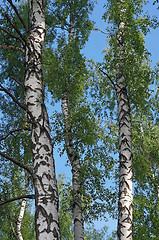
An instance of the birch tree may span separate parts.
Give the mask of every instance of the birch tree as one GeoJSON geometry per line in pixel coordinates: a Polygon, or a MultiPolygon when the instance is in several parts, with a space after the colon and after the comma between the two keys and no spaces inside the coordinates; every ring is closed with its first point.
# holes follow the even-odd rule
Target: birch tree
{"type": "MultiPolygon", "coordinates": [[[[64,47],[59,48],[60,61],[57,60],[55,64],[59,63],[59,69],[57,69],[58,73],[60,70],[62,74],[58,76],[59,80],[62,83],[60,87],[58,81],[58,87],[60,94],[56,93],[56,97],[61,100],[61,105],[64,121],[64,133],[65,147],[69,161],[71,165],[72,169],[72,207],[74,226],[74,239],[84,239],[84,231],[82,207],[82,198],[80,173],[81,171],[81,165],[80,156],[73,141],[72,115],[72,111],[73,105],[76,106],[78,99],[80,95],[79,91],[80,83],[81,87],[84,82],[79,83],[80,78],[83,81],[83,76],[86,72],[84,61],[80,53],[80,49],[85,42],[90,29],[91,23],[88,18],[88,12],[87,7],[91,8],[88,6],[90,1],[86,1],[82,6],[82,1],[76,1],[71,0],[66,3],[63,1],[53,3],[55,13],[57,17],[56,21],[57,21],[56,25],[66,29],[66,33],[64,33],[65,38],[63,43],[64,47]],[[75,95],[74,96],[74,104],[70,98],[72,98],[71,94],[75,95]],[[83,16],[83,22],[79,19],[83,16]],[[72,90],[76,85],[77,89],[72,90]],[[84,37],[83,31],[86,35],[84,37]],[[67,18],[69,19],[67,24],[67,18]],[[83,26],[86,29],[82,29],[83,26]],[[59,14],[59,9],[61,10],[59,14]]],[[[51,89],[50,87],[53,83],[49,81],[49,89],[51,89]]],[[[56,71],[57,65],[55,67],[54,71],[56,71]]],[[[53,95],[55,94],[53,91],[53,95]]]]}
{"type": "Polygon", "coordinates": [[[142,11],[141,1],[136,1],[123,0],[115,2],[113,1],[108,1],[106,14],[104,16],[112,26],[111,30],[108,29],[110,49],[105,53],[105,67],[104,65],[105,72],[100,68],[101,73],[105,75],[115,91],[112,92],[112,96],[116,96],[118,113],[119,133],[119,143],[118,147],[119,151],[119,172],[119,191],[118,214],[118,239],[133,239],[133,231],[132,229],[133,225],[132,214],[133,190],[132,185],[133,177],[131,131],[132,127],[131,122],[131,118],[130,103],[132,108],[145,105],[149,95],[149,91],[148,87],[151,81],[150,74],[150,69],[148,66],[148,56],[145,48],[143,34],[147,33],[150,22],[148,18],[145,20],[141,17],[142,11]],[[143,91],[143,97],[140,103],[138,96],[143,91]],[[147,70],[145,72],[145,66],[147,66],[147,70]]]}
{"type": "MultiPolygon", "coordinates": [[[[80,239],[84,239],[84,226],[82,212],[82,196],[80,188],[81,188],[80,179],[81,165],[79,157],[75,150],[73,146],[72,137],[71,138],[72,132],[71,127],[69,122],[70,117],[69,104],[69,97],[68,99],[69,94],[66,85],[66,89],[62,94],[62,99],[61,106],[65,124],[65,134],[66,132],[65,139],[65,143],[68,157],[72,167],[72,182],[73,192],[72,190],[73,196],[73,203],[72,201],[73,209],[74,230],[74,238],[75,240],[80,239]]],[[[69,23],[71,27],[70,27],[68,39],[70,45],[73,40],[74,40],[75,29],[74,14],[72,10],[74,7],[75,2],[71,0],[70,5],[70,18],[69,23]]]]}
{"type": "MultiPolygon", "coordinates": [[[[27,35],[22,33],[14,24],[9,16],[2,10],[2,15],[12,27],[16,34],[12,34],[5,28],[1,27],[1,31],[7,33],[9,38],[12,37],[17,39],[21,42],[21,46],[20,50],[24,51],[25,67],[24,93],[25,99],[22,105],[8,90],[1,86],[1,90],[8,94],[14,102],[18,104],[23,110],[27,112],[29,122],[31,130],[31,139],[32,145],[31,149],[33,158],[33,168],[34,173],[26,166],[16,161],[11,157],[7,159],[24,168],[31,173],[34,179],[35,197],[35,217],[36,239],[60,239],[58,217],[58,199],[57,186],[55,174],[55,169],[51,142],[49,121],[48,116],[44,102],[44,92],[42,68],[42,47],[44,42],[46,29],[45,28],[45,16],[44,9],[46,4],[42,1],[29,1],[30,20],[29,29],[27,27],[18,12],[18,10],[12,1],[7,1],[9,7],[11,7],[19,19],[25,30],[23,30],[27,35]]],[[[19,50],[15,43],[12,49],[19,50]]],[[[1,156],[7,157],[2,151],[1,156]]],[[[6,48],[10,50],[10,46],[6,48]]],[[[6,45],[4,44],[3,50],[6,45]]]]}

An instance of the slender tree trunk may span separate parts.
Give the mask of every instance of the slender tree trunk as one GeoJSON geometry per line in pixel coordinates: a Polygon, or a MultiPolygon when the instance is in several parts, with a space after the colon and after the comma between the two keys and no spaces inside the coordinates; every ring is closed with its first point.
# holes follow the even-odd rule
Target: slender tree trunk
{"type": "MultiPolygon", "coordinates": [[[[82,213],[82,198],[80,182],[80,173],[81,167],[80,160],[77,153],[73,146],[72,139],[72,135],[71,137],[72,132],[71,127],[69,122],[70,120],[69,103],[68,105],[69,99],[67,89],[64,93],[63,91],[62,99],[62,103],[61,105],[63,114],[65,121],[65,143],[67,150],[67,155],[71,164],[72,168],[72,178],[73,196],[72,194],[73,200],[73,210],[74,232],[74,240],[83,240],[84,238],[84,227],[82,213]]],[[[71,0],[70,25],[70,30],[68,39],[70,44],[74,39],[75,29],[74,18],[74,14],[72,10],[73,8],[74,2],[75,4],[74,0],[71,0]]]]}
{"type": "MultiPolygon", "coordinates": [[[[133,175],[132,160],[131,137],[131,119],[128,94],[126,87],[125,79],[123,73],[124,64],[123,63],[124,44],[123,40],[125,27],[125,22],[120,21],[118,28],[117,40],[118,48],[117,47],[118,55],[118,62],[116,68],[117,72],[116,77],[116,91],[118,107],[119,121],[119,152],[120,172],[119,195],[118,212],[119,210],[118,217],[118,240],[133,240],[132,231],[132,212],[133,190],[133,175]]],[[[125,10],[121,6],[121,15],[125,10]]],[[[120,3],[122,5],[124,1],[121,0],[120,3]]]]}
{"type": "MultiPolygon", "coordinates": [[[[23,237],[21,231],[22,221],[23,219],[26,206],[27,200],[25,197],[22,201],[19,215],[17,222],[17,234],[18,240],[23,240],[23,237]]],[[[26,174],[25,175],[25,179],[26,181],[25,186],[25,190],[26,194],[28,193],[29,185],[29,180],[26,174]]]]}
{"type": "Polygon", "coordinates": [[[28,111],[32,117],[31,119],[32,123],[31,129],[32,133],[31,139],[32,141],[32,149],[34,165],[34,176],[35,198],[35,217],[36,239],[39,240],[54,240],[60,239],[59,227],[58,212],[58,201],[57,184],[55,174],[55,169],[54,165],[53,152],[50,135],[50,129],[48,116],[44,102],[43,80],[42,67],[42,48],[45,36],[45,25],[44,4],[44,0],[30,0],[31,30],[27,40],[26,53],[26,65],[25,88],[25,102],[26,102],[28,111]]]}
{"type": "Polygon", "coordinates": [[[65,121],[65,142],[67,150],[67,154],[72,167],[72,177],[73,197],[73,210],[74,230],[74,238],[75,240],[79,240],[84,239],[84,230],[82,214],[82,196],[80,186],[80,172],[81,166],[80,161],[75,149],[74,150],[72,141],[71,132],[71,127],[69,123],[70,113],[69,115],[68,100],[68,96],[67,92],[64,92],[62,98],[62,110],[65,121]]]}

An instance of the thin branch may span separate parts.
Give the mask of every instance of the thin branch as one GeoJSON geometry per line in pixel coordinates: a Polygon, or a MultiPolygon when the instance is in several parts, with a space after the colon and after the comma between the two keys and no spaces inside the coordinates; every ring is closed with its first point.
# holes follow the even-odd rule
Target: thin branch
{"type": "Polygon", "coordinates": [[[27,33],[28,30],[23,20],[19,14],[19,13],[16,7],[13,3],[12,0],[7,0],[10,4],[18,17],[24,27],[27,33]]]}
{"type": "Polygon", "coordinates": [[[20,103],[8,90],[1,85],[0,84],[1,89],[0,87],[0,91],[4,91],[6,93],[11,97],[14,102],[27,112],[30,117],[34,123],[35,121],[35,120],[32,114],[27,108],[24,104],[20,103]]]}
{"type": "Polygon", "coordinates": [[[32,171],[28,166],[17,160],[3,152],[0,151],[0,155],[3,157],[4,157],[8,160],[9,160],[18,166],[26,170],[27,171],[33,176],[33,172],[32,171]]]}
{"type": "Polygon", "coordinates": [[[1,85],[0,86],[0,91],[3,91],[9,95],[15,103],[19,105],[20,107],[26,111],[27,111],[27,110],[26,106],[18,101],[8,90],[1,85]]]}
{"type": "Polygon", "coordinates": [[[109,75],[100,68],[99,69],[105,76],[106,74],[106,76],[110,81],[113,85],[116,90],[116,85],[109,75]]]}
{"type": "Polygon", "coordinates": [[[28,131],[31,129],[27,128],[18,128],[20,129],[15,129],[10,131],[9,133],[4,136],[0,138],[0,142],[1,141],[5,139],[10,135],[15,132],[21,131],[24,130],[28,131]]]}
{"type": "Polygon", "coordinates": [[[24,49],[16,46],[8,45],[0,45],[0,48],[3,49],[10,49],[20,51],[24,53],[25,52],[24,49]]]}
{"type": "Polygon", "coordinates": [[[23,82],[22,82],[15,78],[11,76],[10,78],[14,80],[23,87],[25,87],[23,82]]]}
{"type": "Polygon", "coordinates": [[[24,195],[10,199],[2,202],[0,202],[0,206],[7,204],[14,201],[26,198],[31,199],[35,199],[35,195],[33,194],[31,195],[24,195]]]}
{"type": "Polygon", "coordinates": [[[22,39],[17,36],[13,34],[5,28],[1,26],[0,25],[0,30],[4,31],[5,32],[10,36],[22,42],[23,44],[23,41],[21,40],[22,39]]]}
{"type": "Polygon", "coordinates": [[[9,17],[8,14],[5,14],[5,18],[6,17],[8,21],[15,30],[19,35],[22,42],[25,47],[26,40],[25,39],[19,30],[14,24],[9,17]]]}
{"type": "Polygon", "coordinates": [[[93,28],[92,30],[102,32],[100,33],[107,34],[108,36],[109,33],[103,31],[97,28],[93,28]]]}

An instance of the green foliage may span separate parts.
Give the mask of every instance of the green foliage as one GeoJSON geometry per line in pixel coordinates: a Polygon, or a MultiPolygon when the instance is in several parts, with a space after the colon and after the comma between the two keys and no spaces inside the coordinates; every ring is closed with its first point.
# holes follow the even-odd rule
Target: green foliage
{"type": "Polygon", "coordinates": [[[77,44],[80,48],[85,44],[88,39],[88,37],[93,26],[93,24],[90,20],[88,15],[92,12],[94,4],[94,0],[78,0],[74,1],[70,0],[69,1],[61,0],[57,0],[55,1],[47,1],[48,9],[47,8],[46,20],[48,27],[48,31],[49,29],[48,36],[52,31],[56,33],[56,36],[61,35],[65,38],[66,42],[68,42],[68,34],[70,31],[71,25],[68,19],[72,16],[75,27],[75,34],[74,39],[77,44]],[[54,29],[58,28],[56,29],[60,28],[64,31],[58,31],[54,29]]]}
{"type": "MultiPolygon", "coordinates": [[[[15,240],[17,239],[16,228],[17,221],[19,212],[20,211],[21,203],[22,200],[18,200],[20,201],[13,202],[0,207],[0,238],[4,240],[11,240],[9,239],[15,240]]],[[[35,234],[34,217],[31,213],[31,202],[30,204],[28,200],[27,208],[26,206],[24,218],[22,224],[22,228],[21,230],[24,240],[34,240],[35,238],[35,234]]],[[[3,200],[4,200],[4,194],[7,199],[10,198],[8,197],[12,198],[14,193],[13,187],[12,185],[11,194],[8,193],[6,188],[5,189],[6,193],[2,192],[0,194],[0,199],[3,200]]],[[[10,186],[6,186],[6,184],[5,182],[5,187],[8,187],[10,186]]],[[[16,193],[19,194],[19,192],[16,193]]],[[[4,185],[3,188],[4,189],[4,185]]]]}
{"type": "MultiPolygon", "coordinates": [[[[1,91],[0,96],[1,121],[0,128],[0,139],[8,134],[8,136],[3,140],[1,140],[1,145],[0,150],[6,153],[17,160],[31,167],[32,167],[32,155],[30,149],[30,132],[22,130],[13,132],[9,134],[10,131],[20,128],[29,127],[27,116],[14,102],[9,96],[1,91]]],[[[0,58],[1,62],[0,75],[0,82],[19,102],[23,103],[24,95],[24,88],[12,79],[16,79],[23,83],[25,71],[24,68],[24,57],[23,52],[9,49],[0,49],[0,58]]],[[[2,157],[0,157],[0,200],[3,201],[14,198],[26,193],[25,189],[24,170],[2,157]]],[[[24,48],[20,40],[19,42],[17,32],[8,21],[4,20],[7,13],[13,23],[22,33],[23,38],[26,39],[27,33],[23,30],[25,28],[6,0],[5,5],[2,5],[0,9],[1,17],[0,23],[2,27],[18,38],[13,38],[4,31],[0,30],[0,45],[12,46],[24,48]]],[[[22,200],[20,200],[0,207],[1,214],[0,223],[0,238],[5,240],[13,239],[17,239],[16,234],[16,226],[22,200]]],[[[34,218],[31,214],[31,203],[28,202],[25,212],[25,216],[23,220],[22,229],[22,234],[25,240],[35,240],[34,218]]],[[[16,6],[26,25],[29,29],[28,18],[28,4],[21,5],[19,4],[16,6]]],[[[32,181],[30,181],[30,185],[29,192],[32,193],[32,181]]]]}
{"type": "Polygon", "coordinates": [[[62,94],[65,90],[69,93],[69,97],[70,101],[75,103],[81,94],[83,94],[85,82],[85,80],[87,77],[87,72],[86,67],[84,62],[85,60],[81,54],[80,53],[79,47],[73,42],[69,43],[71,44],[65,44],[67,43],[61,41],[56,51],[54,51],[51,49],[46,49],[44,53],[44,79],[48,85],[49,91],[51,91],[54,98],[58,100],[62,98],[62,94]]]}
{"type": "MultiPolygon", "coordinates": [[[[60,226],[61,232],[61,239],[64,240],[72,240],[74,239],[73,228],[73,223],[71,207],[71,186],[69,182],[64,175],[59,175],[58,178],[58,190],[60,202],[59,209],[60,226]]],[[[110,237],[107,232],[108,228],[106,226],[99,230],[98,230],[95,228],[93,223],[88,223],[90,222],[86,221],[86,226],[84,236],[84,240],[102,240],[106,239],[108,240],[112,240],[116,239],[116,233],[113,232],[110,237]]],[[[90,203],[91,205],[91,202],[87,202],[87,206],[88,208],[90,203]]]]}
{"type": "MultiPolygon", "coordinates": [[[[125,84],[127,87],[130,103],[132,106],[132,108],[136,108],[140,107],[144,110],[146,110],[148,106],[148,100],[151,93],[149,89],[150,84],[153,84],[153,78],[152,71],[150,65],[149,54],[145,47],[145,43],[144,36],[150,29],[150,27],[155,27],[155,19],[151,20],[149,16],[143,14],[143,7],[146,1],[133,1],[127,0],[122,2],[122,4],[118,1],[113,1],[109,0],[106,6],[106,13],[103,18],[108,21],[111,25],[110,31],[108,28],[109,36],[107,39],[110,47],[104,51],[105,56],[104,59],[103,69],[111,78],[115,83],[116,71],[116,67],[119,61],[122,63],[122,67],[121,71],[124,76],[125,80],[125,84]],[[123,44],[122,57],[119,52],[120,50],[118,47],[117,37],[119,33],[118,30],[118,26],[121,21],[124,25],[124,32],[122,40],[123,44]]],[[[105,87],[109,80],[106,79],[104,85],[105,87]]]]}
{"type": "Polygon", "coordinates": [[[71,202],[71,187],[69,182],[64,175],[59,175],[57,180],[58,184],[59,202],[60,202],[59,209],[59,216],[60,226],[61,238],[62,240],[66,240],[68,239],[73,240],[74,238],[72,219],[71,202]]]}
{"type": "Polygon", "coordinates": [[[107,227],[106,226],[104,227],[100,230],[95,229],[93,226],[90,225],[86,227],[85,233],[84,240],[104,240],[106,236],[107,231],[107,227]]]}
{"type": "Polygon", "coordinates": [[[158,216],[159,210],[158,200],[159,194],[158,190],[159,182],[159,173],[158,175],[159,163],[159,130],[158,126],[154,124],[150,117],[136,115],[133,121],[133,145],[134,167],[135,194],[134,197],[134,239],[137,240],[142,238],[149,239],[159,239],[158,231],[159,225],[159,220],[158,216]]]}

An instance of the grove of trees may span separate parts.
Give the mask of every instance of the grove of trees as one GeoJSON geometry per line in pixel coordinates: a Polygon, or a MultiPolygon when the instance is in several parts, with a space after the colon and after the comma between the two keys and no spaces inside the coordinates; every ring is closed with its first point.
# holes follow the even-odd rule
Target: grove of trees
{"type": "Polygon", "coordinates": [[[100,17],[107,27],[104,31],[92,21],[91,15],[96,4],[101,4],[98,0],[0,0],[0,7],[0,130],[0,239],[7,240],[94,240],[115,240],[159,240],[159,108],[158,63],[152,68],[151,63],[151,54],[144,44],[146,36],[153,28],[157,32],[159,24],[157,16],[150,16],[149,12],[145,12],[146,5],[158,7],[158,1],[150,2],[143,0],[105,0],[104,10],[100,17]],[[93,51],[97,50],[92,48],[92,59],[87,59],[83,52],[93,31],[105,36],[106,43],[103,47],[103,58],[99,63],[93,59],[93,51]],[[56,167],[58,155],[66,158],[67,164],[71,168],[72,180],[61,174],[56,176],[56,167]],[[117,230],[108,235],[106,215],[118,220],[117,230]],[[105,218],[106,225],[100,230],[96,229],[93,222],[105,218]],[[48,112],[52,111],[50,118],[48,112]]]}

